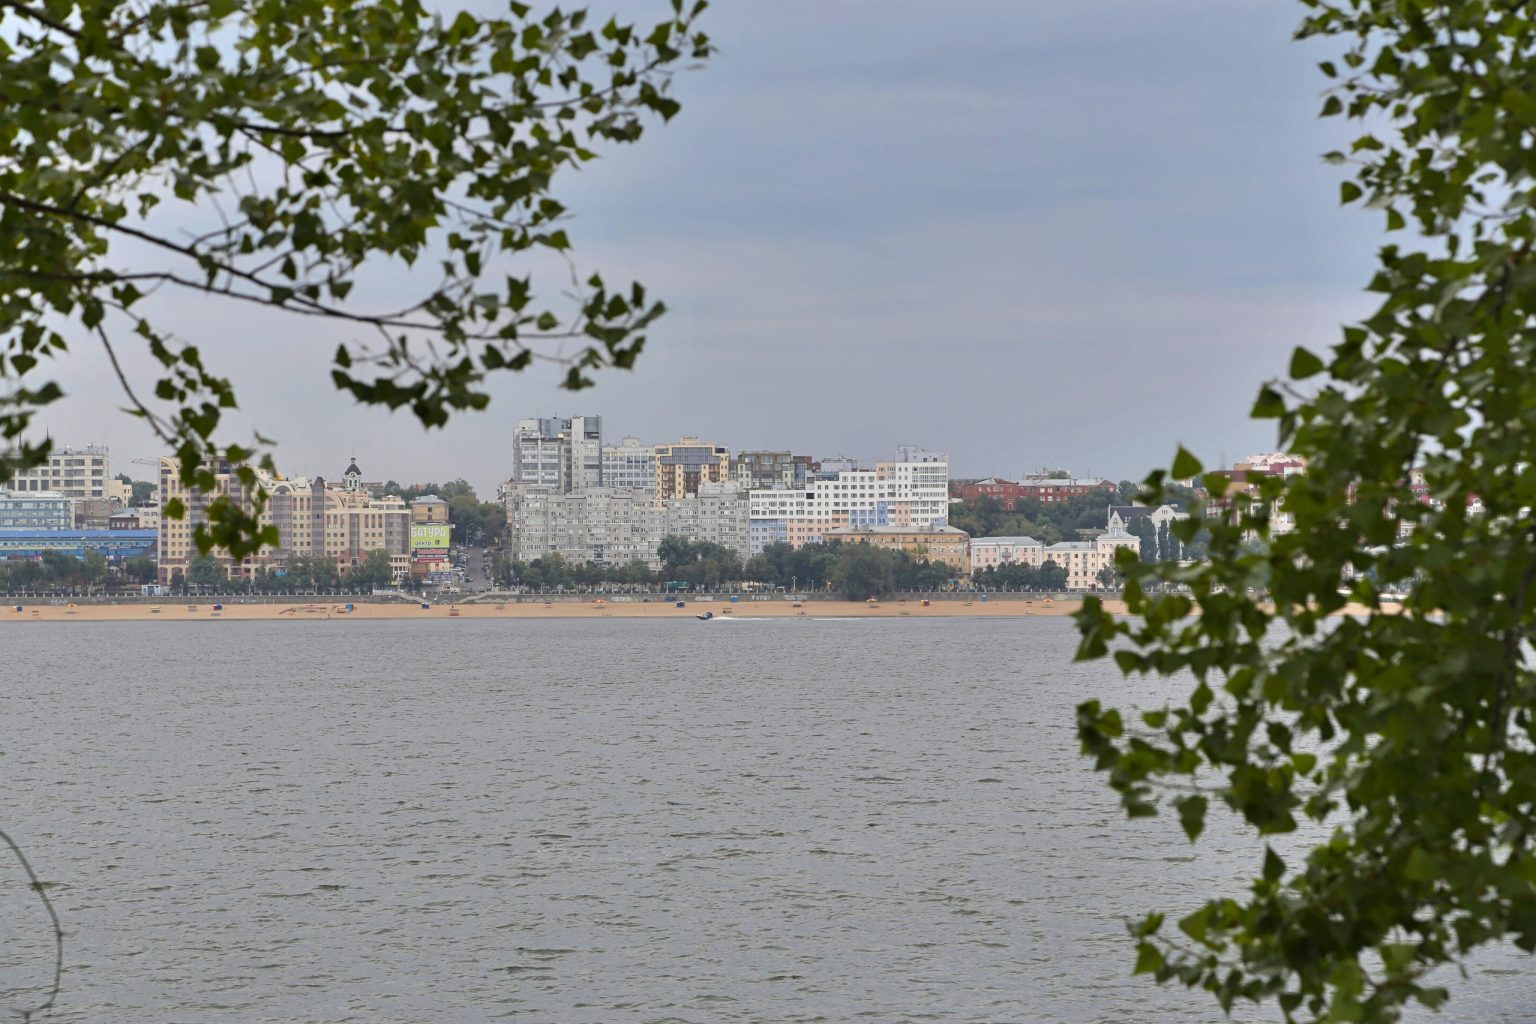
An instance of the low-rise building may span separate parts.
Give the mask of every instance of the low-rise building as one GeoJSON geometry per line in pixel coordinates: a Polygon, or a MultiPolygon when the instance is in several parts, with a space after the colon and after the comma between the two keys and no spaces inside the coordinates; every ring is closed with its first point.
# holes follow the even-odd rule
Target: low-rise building
{"type": "Polygon", "coordinates": [[[74,499],[58,491],[15,491],[7,489],[0,491],[0,529],[47,530],[74,530],[74,499]]]}
{"type": "Polygon", "coordinates": [[[39,558],[48,550],[83,559],[87,551],[97,551],[113,563],[136,557],[156,557],[157,530],[52,530],[0,529],[0,560],[16,558],[39,558]]]}
{"type": "Polygon", "coordinates": [[[960,575],[970,572],[969,536],[965,531],[946,525],[929,527],[913,527],[891,526],[839,527],[827,531],[823,536],[824,542],[863,543],[888,550],[896,550],[904,552],[914,559],[949,565],[960,575]]]}
{"type": "Polygon", "coordinates": [[[1039,568],[1045,560],[1045,545],[1035,538],[1024,536],[1004,536],[998,537],[972,538],[970,543],[971,559],[971,571],[974,573],[1007,565],[1017,565],[1039,568]]]}
{"type": "Polygon", "coordinates": [[[1061,542],[1044,547],[1041,564],[1052,562],[1067,571],[1066,588],[1072,590],[1087,590],[1100,586],[1099,574],[1107,568],[1115,568],[1116,553],[1120,548],[1129,547],[1139,551],[1140,539],[1122,529],[1110,529],[1092,540],[1061,542]]]}
{"type": "Polygon", "coordinates": [[[1120,505],[1112,505],[1108,507],[1106,529],[1118,528],[1129,531],[1137,520],[1147,520],[1157,529],[1168,523],[1188,518],[1188,513],[1172,505],[1164,504],[1156,507],[1137,505],[1126,506],[1120,505]]]}

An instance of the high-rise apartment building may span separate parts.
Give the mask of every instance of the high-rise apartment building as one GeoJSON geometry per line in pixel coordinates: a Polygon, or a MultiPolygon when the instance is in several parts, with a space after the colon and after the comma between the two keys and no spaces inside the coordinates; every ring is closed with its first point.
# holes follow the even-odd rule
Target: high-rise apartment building
{"type": "Polygon", "coordinates": [[[662,534],[664,511],[656,507],[648,493],[599,487],[563,493],[547,487],[525,486],[506,488],[504,498],[508,513],[507,550],[513,561],[527,562],[557,554],[569,562],[617,567],[639,559],[652,569],[657,567],[656,553],[662,534]]]}
{"type": "Polygon", "coordinates": [[[664,536],[681,536],[692,542],[710,542],[722,545],[744,560],[750,556],[750,491],[734,483],[701,483],[695,495],[670,500],[666,505],[662,532],[664,536]]]}
{"type": "Polygon", "coordinates": [[[603,485],[615,489],[641,492],[649,496],[655,494],[655,447],[642,443],[637,437],[625,436],[617,446],[604,446],[602,458],[602,475],[603,485]]]}
{"type": "Polygon", "coordinates": [[[806,486],[820,470],[820,465],[811,456],[795,455],[789,451],[743,451],[732,456],[730,463],[731,480],[746,489],[797,488],[806,486]]]}
{"type": "Polygon", "coordinates": [[[509,483],[553,488],[565,492],[604,485],[601,416],[576,416],[567,418],[550,417],[518,420],[513,437],[513,471],[509,483]]]}
{"type": "Polygon", "coordinates": [[[724,446],[705,443],[698,438],[689,436],[674,443],[655,446],[655,501],[660,506],[673,499],[697,493],[701,483],[728,483],[730,471],[729,449],[724,446]]]}

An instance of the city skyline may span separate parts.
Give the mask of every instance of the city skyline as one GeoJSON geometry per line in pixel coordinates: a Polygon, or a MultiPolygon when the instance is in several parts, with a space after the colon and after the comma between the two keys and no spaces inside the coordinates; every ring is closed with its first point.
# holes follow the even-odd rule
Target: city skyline
{"type": "MultiPolygon", "coordinates": [[[[711,10],[721,54],[703,71],[678,80],[683,115],[632,149],[610,151],[562,194],[576,214],[570,228],[579,263],[616,281],[638,278],[670,304],[634,374],[602,374],[593,392],[561,393],[548,366],[496,382],[491,410],[426,434],[411,417],[358,409],[331,389],[325,359],[341,337],[261,310],[234,318],[209,301],[181,301],[170,311],[184,335],[201,341],[214,369],[234,376],[245,410],[225,439],[246,440],[251,426],[279,440],[278,467],[298,473],[350,453],[387,452],[401,482],[431,482],[447,463],[485,494],[510,473],[511,436],[518,418],[596,408],[622,433],[657,441],[710,434],[738,449],[787,449],[872,458],[898,443],[913,441],[951,452],[955,477],[979,477],[1059,464],[1079,473],[1138,480],[1184,443],[1210,461],[1272,446],[1271,426],[1244,418],[1260,381],[1283,371],[1293,344],[1327,347],[1341,322],[1365,308],[1359,291],[1380,225],[1373,217],[1336,210],[1337,174],[1317,157],[1338,143],[1335,126],[1313,120],[1320,83],[1309,48],[1290,43],[1291,10],[1174,3],[1129,11],[1094,2],[1057,10],[853,2],[817,14],[817,32],[802,32],[806,5],[711,10]]],[[[158,457],[161,447],[117,409],[124,404],[100,350],[80,340],[60,367],[69,397],[37,425],[66,442],[110,441],[122,460],[158,457]]],[[[145,354],[125,345],[125,368],[142,383],[154,372],[145,354]]]]}

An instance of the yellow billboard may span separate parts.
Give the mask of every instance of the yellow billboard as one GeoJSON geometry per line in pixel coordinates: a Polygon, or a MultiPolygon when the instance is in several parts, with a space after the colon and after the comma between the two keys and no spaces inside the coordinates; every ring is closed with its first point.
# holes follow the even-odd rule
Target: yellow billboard
{"type": "Polygon", "coordinates": [[[450,528],[448,524],[412,524],[410,528],[410,544],[413,557],[435,556],[446,557],[450,541],[450,528]]]}

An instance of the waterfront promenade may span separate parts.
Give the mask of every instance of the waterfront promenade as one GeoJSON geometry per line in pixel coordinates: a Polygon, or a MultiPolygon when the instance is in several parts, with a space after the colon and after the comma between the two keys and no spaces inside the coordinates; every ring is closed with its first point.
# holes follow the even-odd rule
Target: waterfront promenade
{"type": "MultiPolygon", "coordinates": [[[[548,619],[628,618],[687,619],[710,612],[717,620],[796,617],[817,618],[916,617],[926,618],[1060,616],[1071,614],[1080,606],[1076,598],[932,600],[893,600],[870,603],[824,600],[793,602],[784,600],[731,602],[721,599],[699,600],[685,599],[683,608],[668,600],[641,601],[618,598],[563,599],[465,603],[363,603],[336,598],[284,604],[228,601],[219,608],[207,600],[190,599],[112,604],[23,603],[0,606],[0,623],[94,621],[292,620],[301,621],[321,619],[412,620],[465,618],[548,619]]],[[[1105,605],[1114,613],[1124,613],[1124,602],[1108,601],[1105,605]]]]}

